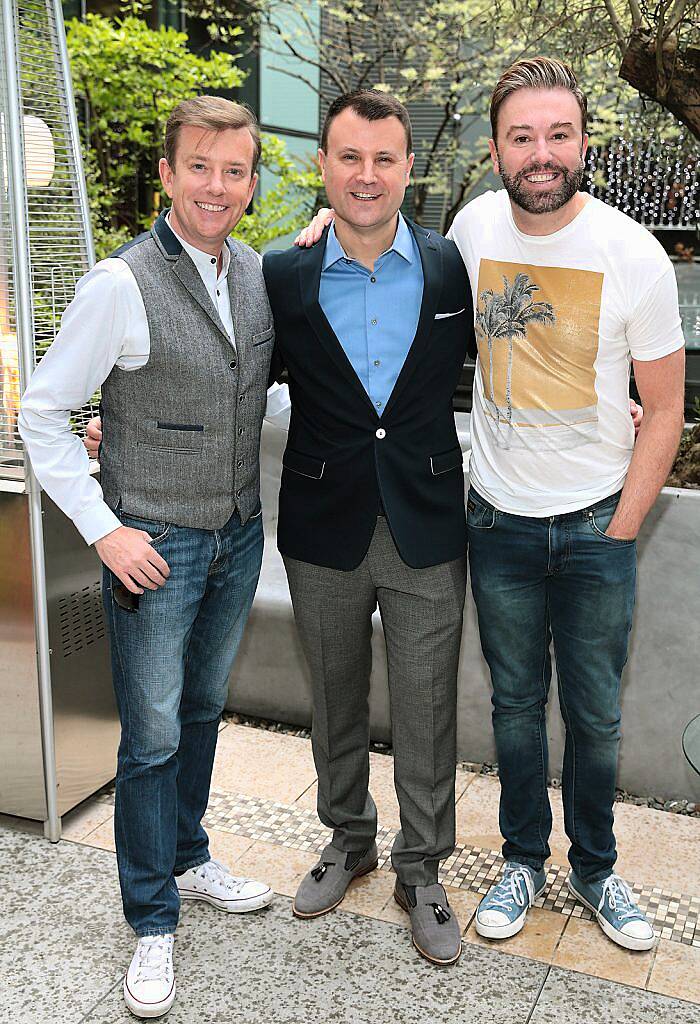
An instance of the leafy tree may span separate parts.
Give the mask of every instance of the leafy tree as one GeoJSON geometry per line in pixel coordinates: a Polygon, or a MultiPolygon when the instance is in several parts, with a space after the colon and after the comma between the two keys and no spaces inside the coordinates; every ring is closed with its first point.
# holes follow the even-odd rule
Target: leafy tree
{"type": "Polygon", "coordinates": [[[495,16],[509,18],[514,14],[523,23],[526,33],[531,33],[536,23],[543,31],[548,53],[553,49],[581,67],[592,58],[602,59],[603,74],[608,88],[614,88],[611,72],[630,85],[636,93],[648,98],[682,122],[700,140],[700,0],[659,0],[652,4],[645,0],[544,0],[534,5],[531,0],[507,0],[496,7],[495,16]]]}
{"type": "MultiPolygon", "coordinates": [[[[640,31],[654,34],[663,52],[664,87],[641,89],[653,97],[654,133],[671,131],[678,116],[700,136],[693,122],[673,100],[687,63],[698,57],[691,44],[693,23],[700,0],[658,0],[657,7],[644,7],[645,0],[434,0],[416,5],[408,0],[296,0],[186,0],[193,13],[208,20],[214,38],[225,39],[244,24],[258,22],[262,31],[250,33],[254,47],[264,41],[266,55],[280,58],[276,70],[307,83],[324,97],[357,88],[370,87],[389,90],[406,103],[427,137],[416,156],[413,191],[414,215],[419,222],[425,218],[427,203],[439,201],[441,228],[446,230],[474,187],[485,177],[491,167],[486,145],[489,95],[502,70],[515,59],[543,52],[566,59],[575,66],[594,118],[594,142],[608,142],[630,110],[640,109],[639,93],[618,75],[619,55],[630,52],[640,31]],[[675,59],[667,59],[669,47],[675,46],[675,59]]],[[[697,95],[686,80],[685,92],[690,104],[697,95]]],[[[622,72],[625,79],[642,88],[632,75],[622,72]]]]}
{"type": "MultiPolygon", "coordinates": [[[[206,57],[190,52],[186,34],[164,27],[152,31],[142,19],[130,14],[113,20],[89,13],[84,21],[72,20],[66,28],[75,94],[82,109],[84,157],[97,254],[101,257],[150,224],[166,197],[162,194],[157,170],[167,116],[179,101],[201,93],[229,93],[241,85],[246,74],[237,66],[237,55],[213,51],[206,57]]],[[[277,182],[269,194],[254,204],[254,213],[243,221],[237,235],[259,246],[306,222],[316,177],[312,171],[300,169],[286,154],[282,142],[272,136],[263,140],[263,160],[268,162],[277,182]]]]}

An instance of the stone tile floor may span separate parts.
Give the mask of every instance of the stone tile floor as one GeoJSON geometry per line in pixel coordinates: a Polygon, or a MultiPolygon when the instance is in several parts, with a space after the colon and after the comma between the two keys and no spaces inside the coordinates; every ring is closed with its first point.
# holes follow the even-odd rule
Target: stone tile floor
{"type": "MultiPolygon", "coordinates": [[[[445,1024],[452,1021],[469,1024],[700,1024],[700,821],[628,805],[615,806],[621,869],[655,922],[660,941],[650,953],[630,953],[611,944],[563,888],[566,865],[559,792],[551,791],[555,821],[550,886],[519,935],[498,945],[477,937],[472,919],[481,894],[499,871],[497,819],[498,782],[490,777],[460,771],[457,786],[458,847],[443,869],[450,899],[464,930],[464,954],[455,969],[435,969],[420,959],[410,945],[406,916],[393,901],[388,849],[399,821],[389,756],[372,754],[371,787],[379,807],[382,862],[378,871],[354,883],[339,910],[316,921],[298,922],[291,915],[290,898],[328,835],[314,815],[315,774],[308,740],[229,724],[221,730],[207,823],[214,855],[236,871],[267,879],[279,895],[272,907],[256,914],[229,917],[203,905],[185,904],[176,946],[178,999],[167,1019],[174,1024],[445,1024]]],[[[63,818],[63,842],[52,847],[29,822],[0,817],[0,1024],[110,1024],[132,1020],[121,999],[121,977],[133,949],[132,935],[121,917],[113,841],[113,799],[107,790],[63,818]]]]}

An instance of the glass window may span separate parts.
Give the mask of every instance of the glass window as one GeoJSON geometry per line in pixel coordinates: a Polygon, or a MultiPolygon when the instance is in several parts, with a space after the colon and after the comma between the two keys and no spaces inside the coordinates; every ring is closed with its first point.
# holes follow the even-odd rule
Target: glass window
{"type": "Polygon", "coordinates": [[[674,266],[678,286],[679,302],[683,331],[686,343],[686,349],[700,350],[700,262],[676,262],[674,266]]]}
{"type": "Polygon", "coordinates": [[[259,114],[261,122],[273,130],[278,127],[317,135],[319,119],[319,70],[307,65],[287,52],[282,37],[286,35],[291,39],[296,50],[313,58],[317,50],[320,21],[318,5],[312,0],[303,13],[282,9],[277,13],[279,33],[264,25],[261,32],[259,114]],[[292,76],[302,76],[306,81],[292,76]]]}

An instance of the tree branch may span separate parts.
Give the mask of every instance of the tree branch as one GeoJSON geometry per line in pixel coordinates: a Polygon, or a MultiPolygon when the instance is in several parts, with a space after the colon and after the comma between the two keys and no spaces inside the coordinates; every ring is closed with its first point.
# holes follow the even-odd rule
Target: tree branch
{"type": "Polygon", "coordinates": [[[302,82],[312,89],[312,91],[318,94],[319,92],[319,86],[313,83],[307,78],[300,73],[289,71],[289,70],[278,66],[268,65],[268,69],[287,76],[291,78],[302,82]]]}
{"type": "Polygon", "coordinates": [[[613,29],[620,52],[620,56],[623,57],[627,44],[627,37],[615,10],[613,0],[604,0],[609,19],[613,29]]]}
{"type": "Polygon", "coordinates": [[[664,35],[663,39],[665,43],[670,37],[679,27],[683,21],[685,13],[689,0],[675,0],[664,35]]]}
{"type": "Polygon", "coordinates": [[[639,29],[643,24],[643,16],[637,0],[627,0],[632,20],[632,30],[633,32],[639,29]]]}

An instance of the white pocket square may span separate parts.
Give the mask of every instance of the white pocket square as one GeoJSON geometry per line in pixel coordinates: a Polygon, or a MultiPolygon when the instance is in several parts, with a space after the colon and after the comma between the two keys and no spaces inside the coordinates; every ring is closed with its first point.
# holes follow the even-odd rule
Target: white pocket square
{"type": "Polygon", "coordinates": [[[465,311],[466,307],[461,309],[454,312],[436,313],[434,319],[443,319],[459,315],[465,311]]]}

